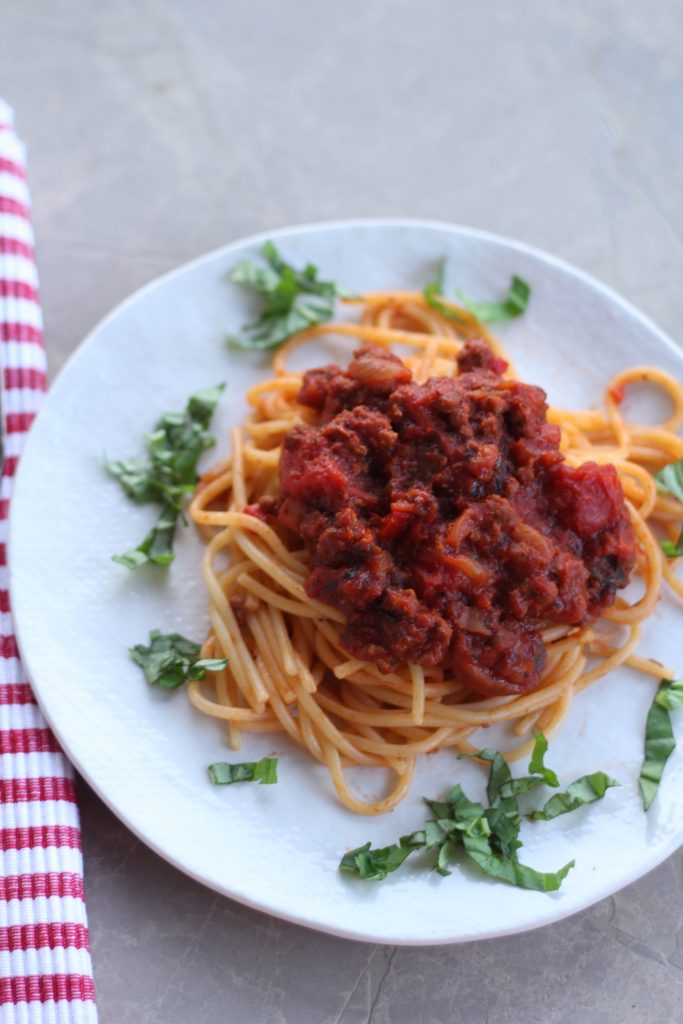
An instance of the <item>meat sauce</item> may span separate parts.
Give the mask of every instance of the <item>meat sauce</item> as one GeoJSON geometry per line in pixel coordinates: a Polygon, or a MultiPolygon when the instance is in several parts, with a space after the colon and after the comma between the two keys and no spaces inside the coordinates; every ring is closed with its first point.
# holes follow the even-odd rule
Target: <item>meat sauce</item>
{"type": "Polygon", "coordinates": [[[584,625],[595,619],[627,582],[635,562],[635,540],[616,470],[589,462],[572,469],[559,453],[559,429],[546,421],[546,394],[538,387],[501,378],[506,366],[483,341],[468,342],[459,356],[459,376],[417,383],[401,360],[380,347],[360,348],[346,371],[334,365],[307,372],[297,401],[317,412],[317,426],[297,425],[285,438],[280,464],[282,498],[278,508],[262,511],[304,539],[312,567],[305,583],[306,593],[344,612],[348,621],[341,641],[351,656],[372,661],[385,673],[406,662],[447,667],[473,690],[484,695],[519,694],[537,687],[547,658],[540,630],[551,624],[584,625]]]}

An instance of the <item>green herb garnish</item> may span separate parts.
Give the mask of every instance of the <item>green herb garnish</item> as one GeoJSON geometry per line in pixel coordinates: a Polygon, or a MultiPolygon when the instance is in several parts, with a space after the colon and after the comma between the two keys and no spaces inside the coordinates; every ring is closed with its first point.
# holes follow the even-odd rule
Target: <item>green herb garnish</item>
{"type": "MultiPolygon", "coordinates": [[[[530,284],[514,275],[507,295],[502,302],[477,303],[470,299],[460,290],[455,293],[462,306],[472,314],[482,323],[487,323],[511,319],[523,314],[527,307],[531,292],[530,284]]],[[[445,278],[446,260],[440,260],[437,279],[426,286],[423,291],[424,302],[446,318],[462,324],[467,322],[463,317],[440,301],[437,296],[445,296],[445,278]]]]}
{"type": "Polygon", "coordinates": [[[645,755],[639,778],[639,783],[644,809],[647,811],[655,798],[667,760],[676,746],[670,715],[670,711],[683,706],[683,680],[670,680],[662,679],[648,713],[645,734],[645,755]]]}
{"type": "Polygon", "coordinates": [[[129,649],[130,656],[142,669],[148,682],[166,689],[176,689],[189,680],[203,679],[206,671],[221,671],[227,664],[227,659],[199,659],[201,645],[175,633],[164,635],[158,630],[151,630],[148,646],[139,644],[129,649]]]}
{"type": "Polygon", "coordinates": [[[439,263],[437,279],[424,287],[423,292],[423,298],[426,304],[432,308],[445,318],[462,324],[466,322],[463,317],[440,301],[436,296],[443,296],[445,291],[445,274],[446,262],[443,258],[439,263]]]}
{"type": "Polygon", "coordinates": [[[673,558],[683,556],[683,532],[682,530],[676,542],[673,542],[667,539],[661,541],[660,544],[662,550],[667,557],[673,558]]]}
{"type": "Polygon", "coordinates": [[[554,787],[560,786],[556,773],[550,769],[546,768],[544,764],[544,757],[548,748],[548,743],[544,734],[539,730],[534,730],[535,742],[534,747],[529,765],[529,773],[541,775],[549,786],[554,787]]]}
{"type": "MultiPolygon", "coordinates": [[[[683,503],[683,458],[667,465],[654,476],[657,492],[661,494],[670,494],[683,503]]],[[[683,556],[683,530],[675,543],[667,539],[660,542],[661,547],[665,555],[672,558],[683,556]]]]}
{"type": "Polygon", "coordinates": [[[581,777],[571,784],[566,791],[553,795],[546,803],[542,809],[534,811],[530,816],[533,820],[549,820],[602,798],[608,788],[620,785],[618,782],[601,771],[581,777]]]}
{"type": "Polygon", "coordinates": [[[278,758],[265,757],[257,762],[246,762],[238,763],[218,762],[208,766],[208,773],[212,783],[216,785],[227,785],[239,782],[254,781],[263,784],[273,784],[277,782],[277,772],[278,758]]]}
{"type": "Polygon", "coordinates": [[[680,459],[665,466],[654,476],[657,492],[661,494],[670,494],[683,503],[683,459],[680,459]]]}
{"type": "Polygon", "coordinates": [[[530,866],[520,863],[515,856],[503,857],[494,853],[489,839],[485,836],[464,835],[463,840],[463,847],[469,858],[475,862],[485,874],[520,888],[546,892],[557,891],[566,876],[575,864],[573,859],[555,872],[540,872],[530,866]]]}
{"type": "MultiPolygon", "coordinates": [[[[557,775],[543,763],[548,741],[542,733],[537,732],[528,775],[514,779],[502,755],[492,750],[482,750],[473,756],[490,764],[487,788],[488,807],[470,800],[456,784],[442,801],[425,800],[434,816],[425,823],[424,829],[402,837],[397,844],[373,850],[369,842],[345,854],[339,865],[341,870],[368,880],[381,880],[398,868],[415,851],[432,851],[432,869],[443,875],[450,874],[450,866],[459,850],[486,874],[517,887],[541,891],[556,891],[574,864],[572,860],[555,872],[541,872],[519,862],[516,851],[522,846],[519,836],[522,819],[517,797],[543,785],[558,787],[557,775]]],[[[531,813],[530,817],[551,818],[601,798],[609,787],[619,784],[601,772],[575,780],[564,793],[556,794],[540,811],[531,813]]]]}
{"type": "Polygon", "coordinates": [[[172,507],[168,506],[163,509],[155,525],[138,547],[124,554],[112,556],[112,560],[131,569],[136,568],[148,562],[152,562],[159,565],[166,565],[173,561],[174,557],[172,549],[178,514],[172,507]]]}
{"type": "Polygon", "coordinates": [[[251,288],[264,298],[261,313],[256,321],[243,327],[241,334],[229,336],[229,342],[241,348],[263,350],[278,346],[298,332],[333,318],[335,297],[347,294],[333,282],[319,280],[317,267],[309,263],[301,270],[297,270],[283,260],[272,241],[268,241],[263,246],[262,253],[266,266],[259,266],[250,260],[242,260],[230,274],[230,280],[251,288]]]}
{"type": "Polygon", "coordinates": [[[183,503],[186,496],[194,490],[197,478],[197,463],[202,452],[216,442],[207,429],[224,385],[222,384],[191,396],[183,413],[168,413],[157,422],[153,433],[147,437],[148,455],[143,458],[105,462],[106,470],[117,479],[128,496],[139,505],[154,502],[163,506],[158,521],[138,547],[124,554],[113,556],[113,560],[129,568],[135,568],[149,562],[165,566],[174,560],[173,543],[178,517],[184,518],[183,503]]]}
{"type": "Polygon", "coordinates": [[[481,323],[489,323],[512,319],[521,315],[526,311],[531,292],[530,285],[518,276],[513,276],[509,290],[504,300],[500,302],[493,302],[479,303],[472,300],[459,290],[455,293],[464,307],[472,313],[481,323]]]}
{"type": "Polygon", "coordinates": [[[413,835],[401,837],[398,843],[384,848],[372,849],[370,842],[345,854],[342,859],[339,866],[340,870],[354,874],[364,879],[377,881],[385,879],[389,873],[397,869],[410,854],[425,847],[424,833],[417,833],[413,835]]]}

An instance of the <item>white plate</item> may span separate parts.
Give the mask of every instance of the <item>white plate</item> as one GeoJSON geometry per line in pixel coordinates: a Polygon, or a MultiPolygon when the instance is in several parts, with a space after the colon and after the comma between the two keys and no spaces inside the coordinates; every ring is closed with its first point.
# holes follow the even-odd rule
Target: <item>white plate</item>
{"type": "MultiPolygon", "coordinates": [[[[369,839],[383,845],[420,826],[426,817],[421,795],[437,796],[458,778],[473,797],[483,796],[483,773],[448,752],[421,760],[411,794],[394,813],[374,820],[355,816],[338,805],[326,770],[280,737],[247,737],[243,754],[252,759],[274,751],[282,756],[279,785],[214,788],[208,783],[205,766],[227,754],[220,725],[194,711],[182,692],[170,694],[149,687],[126,651],[156,627],[200,639],[206,626],[205,598],[198,567],[202,546],[191,529],[181,531],[172,569],[127,571],[109,559],[139,542],[154,519],[153,508],[133,506],[102,469],[102,454],[120,458],[141,452],[142,437],[164,411],[182,408],[190,392],[226,379],[229,387],[214,422],[220,445],[204,462],[227,450],[227,429],[245,415],[244,390],[267,373],[267,358],[227,349],[222,339],[249,317],[243,290],[227,281],[228,270],[272,236],[293,263],[311,262],[352,290],[421,286],[433,276],[436,260],[448,255],[456,284],[477,298],[500,295],[514,272],[532,282],[533,294],[528,315],[501,330],[521,377],[545,387],[556,405],[586,407],[598,402],[607,378],[620,367],[649,361],[681,375],[683,359],[668,338],[620,297],[580,272],[526,245],[468,229],[415,221],[356,221],[276,231],[228,246],[166,276],[134,295],[97,327],[59,376],[29,438],[17,478],[11,518],[11,587],[22,656],[42,707],[74,764],[118,816],[145,842],[180,869],[226,895],[284,918],[339,935],[387,943],[424,944],[452,942],[508,934],[558,920],[604,897],[657,865],[683,841],[683,753],[672,756],[656,803],[646,818],[641,809],[636,784],[653,682],[624,669],[578,697],[561,732],[551,743],[549,762],[565,781],[601,768],[623,782],[600,803],[551,823],[523,826],[524,862],[551,871],[575,857],[576,864],[559,893],[550,895],[513,889],[464,868],[446,879],[406,866],[380,885],[339,875],[339,855],[369,839]]],[[[672,600],[665,599],[647,626],[643,651],[676,665],[680,619],[672,600]]],[[[383,778],[364,769],[353,773],[362,792],[379,792],[383,778]]],[[[321,346],[307,357],[311,365],[330,358],[321,346]]]]}

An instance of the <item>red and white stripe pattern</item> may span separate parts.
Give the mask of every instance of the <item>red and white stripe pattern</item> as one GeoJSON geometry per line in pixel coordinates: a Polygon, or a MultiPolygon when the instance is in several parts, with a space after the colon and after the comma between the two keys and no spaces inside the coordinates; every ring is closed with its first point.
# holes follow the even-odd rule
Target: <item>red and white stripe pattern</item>
{"type": "Polygon", "coordinates": [[[15,470],[30,425],[47,387],[46,366],[23,147],[14,133],[10,109],[0,99],[0,393],[2,410],[4,459],[0,479],[0,911],[0,1024],[97,1024],[83,887],[81,840],[72,769],[43,718],[25,677],[13,635],[7,571],[7,518],[15,470]]]}

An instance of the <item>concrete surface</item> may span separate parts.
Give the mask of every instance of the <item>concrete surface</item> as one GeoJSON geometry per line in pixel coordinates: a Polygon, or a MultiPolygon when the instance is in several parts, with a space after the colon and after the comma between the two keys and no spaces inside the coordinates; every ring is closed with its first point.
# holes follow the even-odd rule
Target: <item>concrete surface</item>
{"type": "MultiPolygon", "coordinates": [[[[453,220],[511,234],[570,259],[619,289],[675,335],[683,319],[683,10],[678,0],[587,0],[570,4],[533,0],[351,0],[335,5],[309,0],[177,0],[88,2],[84,0],[0,0],[0,91],[14,106],[29,152],[49,355],[53,374],[91,326],[128,292],[172,266],[244,233],[296,222],[344,216],[405,214],[453,220]]],[[[681,1019],[683,1007],[683,894],[681,853],[639,883],[573,919],[524,936],[459,947],[423,950],[377,948],[324,937],[241,908],[192,883],[146,849],[82,786],[86,884],[102,1024],[248,1024],[441,1024],[655,1024],[681,1019]]]]}

